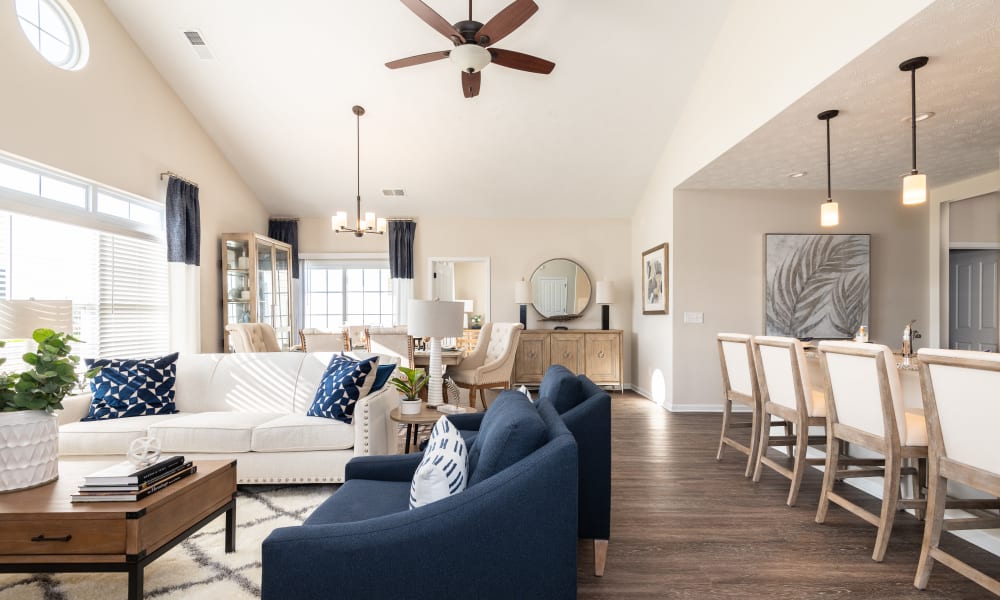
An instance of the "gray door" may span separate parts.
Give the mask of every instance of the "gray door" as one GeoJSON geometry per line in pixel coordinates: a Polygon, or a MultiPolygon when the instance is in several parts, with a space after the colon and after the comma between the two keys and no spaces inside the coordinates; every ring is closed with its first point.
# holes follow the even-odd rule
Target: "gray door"
{"type": "Polygon", "coordinates": [[[950,334],[950,348],[957,349],[996,352],[1000,340],[998,326],[998,266],[1000,262],[1000,250],[951,250],[950,255],[950,301],[949,312],[950,334]]]}

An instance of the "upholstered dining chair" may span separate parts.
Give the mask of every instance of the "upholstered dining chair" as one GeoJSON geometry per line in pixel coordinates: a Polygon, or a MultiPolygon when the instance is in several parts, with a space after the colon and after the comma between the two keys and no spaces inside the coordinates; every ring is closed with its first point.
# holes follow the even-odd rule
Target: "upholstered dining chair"
{"type": "Polygon", "coordinates": [[[944,519],[946,493],[949,482],[960,483],[995,497],[1000,496],[1000,454],[996,450],[996,437],[1000,419],[1000,355],[974,351],[921,349],[918,353],[925,414],[929,439],[928,482],[928,503],[922,547],[914,584],[919,589],[926,588],[935,561],[940,562],[999,596],[1000,581],[975,568],[939,547],[942,531],[999,528],[1000,520],[996,516],[944,519]]]}
{"type": "Polygon", "coordinates": [[[805,468],[810,464],[822,464],[825,459],[807,458],[808,446],[825,444],[826,436],[809,436],[809,428],[825,426],[826,409],[824,394],[812,389],[802,343],[795,338],[768,336],[756,336],[751,340],[761,397],[762,422],[770,423],[772,416],[792,423],[794,427],[794,446],[792,469],[767,456],[767,450],[774,442],[770,435],[770,427],[761,427],[759,446],[753,478],[753,482],[759,482],[765,465],[792,481],[786,503],[792,507],[796,503],[805,468]]]}
{"type": "Polygon", "coordinates": [[[412,368],[414,364],[414,345],[413,338],[408,334],[407,326],[383,327],[370,326],[365,329],[366,351],[374,353],[397,356],[400,360],[400,366],[412,368]]]}
{"type": "Polygon", "coordinates": [[[366,326],[362,325],[349,325],[345,328],[348,338],[349,350],[353,349],[362,350],[366,348],[365,334],[366,326]]]}
{"type": "Polygon", "coordinates": [[[761,421],[759,391],[751,344],[752,335],[731,333],[718,333],[717,340],[723,384],[724,402],[722,426],[716,459],[721,461],[725,447],[729,446],[746,455],[747,461],[745,476],[750,477],[754,469],[759,440],[759,429],[761,421]],[[733,402],[749,407],[751,411],[751,423],[737,422],[733,419],[733,402]],[[745,444],[729,435],[730,429],[737,428],[745,429],[748,424],[751,430],[749,441],[745,444]]]}
{"type": "Polygon", "coordinates": [[[477,346],[473,352],[468,355],[453,369],[449,369],[450,376],[459,387],[469,389],[469,402],[471,407],[476,408],[476,392],[485,410],[487,407],[485,389],[510,388],[515,356],[523,324],[519,323],[486,323],[481,330],[477,346]]]}
{"type": "Polygon", "coordinates": [[[300,344],[303,352],[338,352],[351,350],[346,330],[338,329],[329,330],[313,328],[299,329],[300,344]]]}
{"type": "Polygon", "coordinates": [[[281,348],[277,340],[275,332],[271,325],[262,323],[227,324],[226,329],[229,333],[233,348],[235,353],[264,352],[280,352],[281,348]]]}
{"type": "Polygon", "coordinates": [[[927,453],[927,432],[923,414],[916,410],[905,410],[901,382],[892,351],[886,346],[867,343],[825,341],[819,344],[820,357],[827,376],[827,452],[823,485],[816,517],[816,523],[824,523],[831,501],[878,528],[872,559],[879,562],[884,558],[898,508],[915,508],[919,519],[927,505],[921,496],[927,453]],[[877,475],[883,474],[884,484],[880,515],[876,515],[834,491],[834,480],[877,475]],[[841,470],[840,452],[845,443],[871,450],[885,457],[881,469],[841,470]],[[912,499],[900,499],[901,476],[914,475],[912,499]],[[903,467],[903,461],[918,460],[919,468],[903,467]]]}

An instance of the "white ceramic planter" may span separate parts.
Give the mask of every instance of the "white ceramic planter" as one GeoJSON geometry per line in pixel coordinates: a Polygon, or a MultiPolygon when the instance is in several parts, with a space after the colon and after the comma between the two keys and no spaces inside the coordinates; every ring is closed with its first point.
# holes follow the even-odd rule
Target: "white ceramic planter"
{"type": "Polygon", "coordinates": [[[420,414],[421,408],[421,400],[408,400],[401,397],[399,401],[400,409],[400,414],[411,415],[420,414]]]}
{"type": "Polygon", "coordinates": [[[58,424],[56,416],[45,411],[17,411],[13,412],[0,412],[0,492],[11,491],[41,485],[55,480],[58,476],[58,424]]]}

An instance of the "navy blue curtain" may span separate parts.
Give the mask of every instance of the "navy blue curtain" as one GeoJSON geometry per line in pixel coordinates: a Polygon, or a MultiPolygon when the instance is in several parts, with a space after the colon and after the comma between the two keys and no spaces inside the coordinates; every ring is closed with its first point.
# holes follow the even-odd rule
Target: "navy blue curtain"
{"type": "Polygon", "coordinates": [[[271,238],[291,245],[292,278],[299,279],[298,237],[298,221],[287,219],[270,219],[268,225],[268,231],[267,236],[271,238]]]}
{"type": "Polygon", "coordinates": [[[177,262],[196,266],[200,265],[200,220],[199,187],[171,176],[168,182],[166,198],[166,222],[168,262],[177,262]]]}
{"type": "Polygon", "coordinates": [[[390,278],[413,279],[414,267],[413,245],[416,225],[415,221],[393,220],[388,222],[390,278]]]}

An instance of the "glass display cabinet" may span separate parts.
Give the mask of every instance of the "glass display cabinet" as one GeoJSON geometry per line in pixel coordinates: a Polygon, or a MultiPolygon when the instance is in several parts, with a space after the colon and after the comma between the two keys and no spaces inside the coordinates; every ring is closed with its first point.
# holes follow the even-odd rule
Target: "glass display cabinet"
{"type": "Polygon", "coordinates": [[[223,347],[226,352],[232,351],[229,334],[225,329],[226,324],[264,322],[274,328],[279,345],[286,350],[293,344],[292,328],[293,314],[291,272],[291,246],[259,234],[251,233],[228,233],[222,235],[222,301],[223,347]]]}

